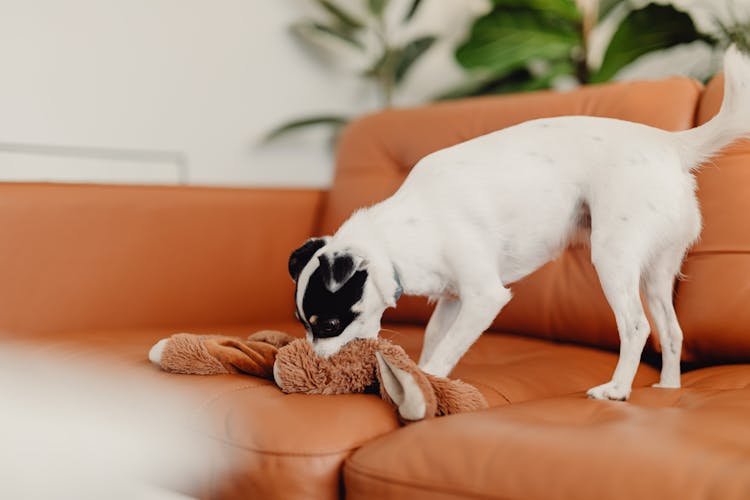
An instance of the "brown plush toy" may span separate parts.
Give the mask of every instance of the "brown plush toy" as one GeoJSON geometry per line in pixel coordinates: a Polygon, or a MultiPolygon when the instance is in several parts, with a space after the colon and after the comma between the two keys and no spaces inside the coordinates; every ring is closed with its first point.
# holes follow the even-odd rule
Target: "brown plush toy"
{"type": "Polygon", "coordinates": [[[433,376],[420,370],[403,349],[384,339],[360,339],[349,342],[337,353],[327,358],[318,357],[305,339],[296,339],[282,332],[260,331],[244,340],[235,337],[177,334],[156,344],[149,353],[150,360],[167,372],[206,375],[213,374],[244,373],[274,380],[281,390],[288,393],[331,394],[378,392],[383,399],[397,407],[401,421],[408,423],[431,417],[487,408],[487,402],[476,388],[461,381],[433,376]]]}

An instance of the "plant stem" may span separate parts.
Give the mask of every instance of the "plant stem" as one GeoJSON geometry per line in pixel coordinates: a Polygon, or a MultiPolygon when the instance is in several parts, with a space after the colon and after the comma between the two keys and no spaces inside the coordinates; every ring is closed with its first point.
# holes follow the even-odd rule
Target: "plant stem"
{"type": "Polygon", "coordinates": [[[576,3],[582,15],[582,21],[580,26],[582,45],[581,49],[582,53],[578,55],[576,62],[576,76],[580,84],[589,83],[590,75],[588,64],[589,42],[591,32],[596,25],[599,13],[599,0],[576,0],[576,3]]]}
{"type": "Polygon", "coordinates": [[[384,63],[377,77],[376,82],[379,87],[379,91],[383,108],[389,108],[392,106],[395,83],[395,68],[390,56],[391,48],[388,39],[387,29],[384,18],[381,14],[377,19],[377,26],[376,31],[382,46],[382,52],[384,59],[384,63]]]}
{"type": "Polygon", "coordinates": [[[380,76],[379,80],[380,88],[382,99],[382,104],[384,108],[389,108],[392,106],[394,85],[393,72],[390,68],[386,68],[380,76]]]}

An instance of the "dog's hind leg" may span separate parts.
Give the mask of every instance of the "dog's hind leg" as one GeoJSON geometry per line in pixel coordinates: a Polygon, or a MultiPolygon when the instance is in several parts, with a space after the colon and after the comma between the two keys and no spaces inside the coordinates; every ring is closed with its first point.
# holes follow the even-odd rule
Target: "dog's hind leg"
{"type": "Polygon", "coordinates": [[[680,360],[683,335],[677,319],[673,304],[673,289],[675,277],[679,271],[684,254],[684,248],[673,248],[660,254],[647,269],[643,277],[643,289],[649,311],[654,321],[659,337],[662,353],[662,365],[660,381],[655,387],[672,388],[680,388],[680,360]]]}
{"type": "Polygon", "coordinates": [[[425,364],[430,357],[441,340],[453,324],[457,316],[460,306],[460,300],[456,297],[446,295],[439,298],[436,306],[426,328],[424,338],[422,351],[420,357],[420,365],[425,364]]]}
{"type": "Polygon", "coordinates": [[[620,339],[620,355],[611,381],[591,389],[587,393],[589,397],[597,399],[624,400],[628,399],[644,346],[649,334],[650,328],[640,300],[639,289],[641,266],[632,247],[628,248],[627,242],[623,241],[621,246],[611,238],[605,245],[597,245],[594,237],[592,237],[592,259],[606,297],[614,313],[620,339]]]}

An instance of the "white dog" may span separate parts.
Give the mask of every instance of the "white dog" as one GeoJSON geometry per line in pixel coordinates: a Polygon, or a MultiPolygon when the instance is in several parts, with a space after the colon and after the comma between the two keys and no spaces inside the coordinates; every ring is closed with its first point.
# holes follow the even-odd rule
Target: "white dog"
{"type": "Polygon", "coordinates": [[[682,335],[672,303],[673,284],[687,250],[700,234],[701,220],[692,171],[735,139],[750,135],[750,59],[731,47],[725,56],[725,98],[719,114],[707,124],[688,131],[673,132],[615,119],[578,116],[539,119],[494,132],[428,155],[415,166],[398,191],[385,201],[354,213],[333,236],[310,240],[290,256],[289,270],[296,283],[296,310],[318,355],[329,356],[351,339],[377,336],[383,311],[394,306],[401,293],[433,297],[438,302],[427,326],[419,365],[429,373],[445,377],[511,298],[509,286],[558,256],[573,238],[584,232],[590,241],[592,260],[615,317],[621,343],[619,360],[611,381],[587,391],[595,399],[627,400],[649,330],[639,294],[642,287],[662,345],[663,363],[659,387],[679,388],[682,335]]]}

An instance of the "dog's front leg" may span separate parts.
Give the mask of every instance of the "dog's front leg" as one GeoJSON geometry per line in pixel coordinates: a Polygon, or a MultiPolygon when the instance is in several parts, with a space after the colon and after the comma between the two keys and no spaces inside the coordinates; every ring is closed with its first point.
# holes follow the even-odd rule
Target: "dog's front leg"
{"type": "Polygon", "coordinates": [[[500,311],[511,298],[511,291],[495,281],[492,285],[465,291],[461,293],[455,320],[442,337],[436,344],[427,359],[420,360],[420,366],[425,372],[438,376],[447,376],[459,360],[469,348],[490,325],[500,311]]]}
{"type": "Polygon", "coordinates": [[[422,350],[420,357],[419,364],[422,365],[426,364],[440,341],[444,337],[455,321],[460,307],[460,300],[456,297],[446,295],[439,298],[436,306],[426,328],[424,338],[422,350]]]}

